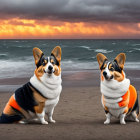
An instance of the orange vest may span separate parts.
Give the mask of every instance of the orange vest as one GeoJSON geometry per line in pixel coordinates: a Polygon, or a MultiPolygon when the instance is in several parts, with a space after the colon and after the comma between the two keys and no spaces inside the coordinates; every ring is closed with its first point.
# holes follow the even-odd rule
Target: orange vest
{"type": "Polygon", "coordinates": [[[136,90],[134,86],[130,85],[129,88],[129,90],[122,96],[123,100],[118,103],[120,107],[128,107],[129,112],[127,113],[131,112],[131,111],[133,108],[137,99],[137,94],[136,90]]]}
{"type": "Polygon", "coordinates": [[[9,114],[11,110],[11,106],[12,107],[19,111],[21,110],[21,108],[18,104],[14,98],[14,96],[13,94],[10,98],[3,111],[3,113],[8,114],[9,114]]]}

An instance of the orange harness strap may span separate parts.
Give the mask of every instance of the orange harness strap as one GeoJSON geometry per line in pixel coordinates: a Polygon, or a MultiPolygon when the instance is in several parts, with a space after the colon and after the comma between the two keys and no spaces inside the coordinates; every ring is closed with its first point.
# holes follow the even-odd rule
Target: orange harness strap
{"type": "Polygon", "coordinates": [[[133,109],[134,106],[137,99],[137,94],[136,90],[134,86],[130,85],[129,89],[130,93],[130,95],[128,107],[129,109],[133,109]]]}
{"type": "Polygon", "coordinates": [[[8,104],[12,107],[18,110],[19,112],[21,108],[20,107],[14,98],[14,96],[13,94],[9,100],[8,104]]]}
{"type": "Polygon", "coordinates": [[[122,101],[118,103],[120,107],[127,107],[128,105],[128,109],[131,110],[132,110],[134,106],[137,99],[137,93],[135,88],[133,88],[135,87],[131,85],[130,84],[129,89],[125,94],[126,95],[122,96],[123,100],[122,101]]]}
{"type": "Polygon", "coordinates": [[[10,98],[3,111],[4,114],[12,115],[16,113],[15,112],[12,108],[12,107],[18,110],[19,112],[21,110],[20,106],[19,106],[14,98],[14,96],[13,94],[10,98]]]}
{"type": "Polygon", "coordinates": [[[125,107],[128,106],[129,102],[130,93],[129,90],[122,96],[122,101],[121,101],[117,104],[121,107],[125,107]]]}

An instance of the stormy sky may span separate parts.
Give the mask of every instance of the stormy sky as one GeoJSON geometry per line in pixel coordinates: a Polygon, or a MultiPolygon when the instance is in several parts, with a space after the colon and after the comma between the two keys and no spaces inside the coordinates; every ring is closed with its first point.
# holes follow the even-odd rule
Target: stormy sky
{"type": "Polygon", "coordinates": [[[0,0],[0,39],[5,38],[49,38],[80,38],[123,38],[140,38],[140,0],[0,0]]]}
{"type": "Polygon", "coordinates": [[[63,21],[74,22],[104,22],[131,23],[136,23],[140,22],[140,0],[1,0],[0,3],[0,19],[9,19],[15,17],[23,19],[37,19],[42,20],[47,19],[63,21]]]}

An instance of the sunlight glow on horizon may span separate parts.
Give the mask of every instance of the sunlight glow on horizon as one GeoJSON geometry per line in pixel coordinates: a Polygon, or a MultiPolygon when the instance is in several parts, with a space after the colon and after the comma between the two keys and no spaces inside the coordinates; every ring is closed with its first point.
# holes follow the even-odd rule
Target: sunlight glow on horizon
{"type": "Polygon", "coordinates": [[[135,37],[133,38],[140,36],[140,23],[134,25],[114,23],[97,23],[77,22],[74,23],[70,22],[57,21],[45,20],[41,21],[37,20],[31,20],[14,18],[13,19],[5,20],[0,20],[0,39],[23,39],[27,38],[32,39],[40,38],[45,39],[62,38],[66,39],[71,38],[69,39],[83,38],[87,38],[91,39],[98,38],[113,38],[126,37],[135,37]]]}

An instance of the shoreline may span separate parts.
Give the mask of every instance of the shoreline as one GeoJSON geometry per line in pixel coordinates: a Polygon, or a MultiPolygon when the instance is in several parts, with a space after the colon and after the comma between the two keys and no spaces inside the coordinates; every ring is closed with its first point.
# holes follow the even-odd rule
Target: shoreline
{"type": "MultiPolygon", "coordinates": [[[[100,87],[100,70],[82,70],[80,71],[64,71],[62,74],[62,86],[65,87],[100,87]]],[[[0,79],[0,93],[5,92],[13,92],[18,88],[28,82],[29,82],[30,77],[19,77],[15,78],[10,78],[0,79]]],[[[126,76],[126,77],[130,79],[131,83],[131,84],[135,86],[137,90],[140,90],[140,70],[125,70],[126,76]]]]}

